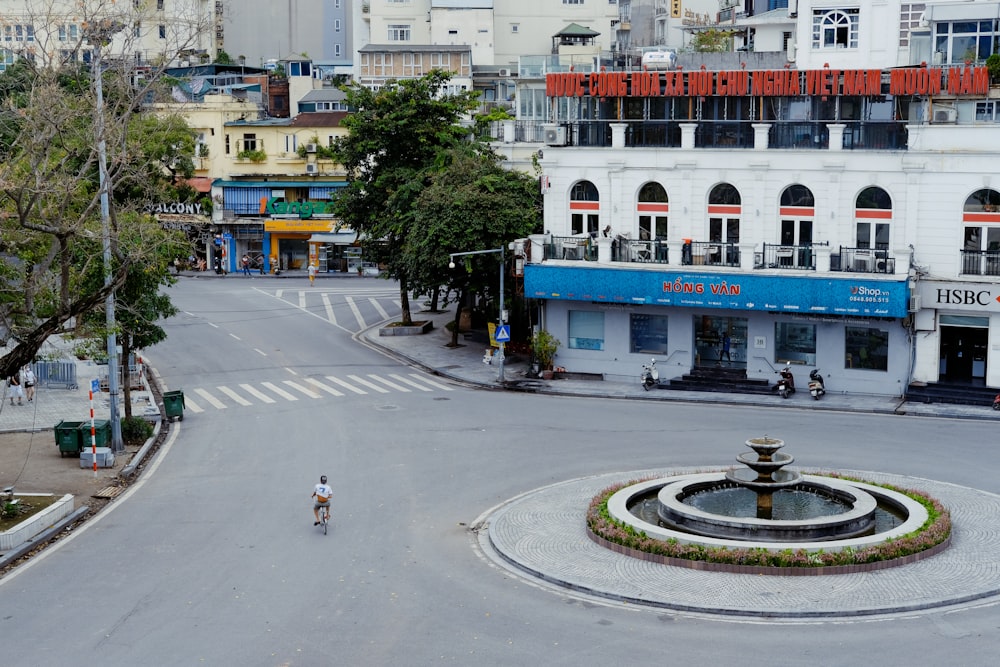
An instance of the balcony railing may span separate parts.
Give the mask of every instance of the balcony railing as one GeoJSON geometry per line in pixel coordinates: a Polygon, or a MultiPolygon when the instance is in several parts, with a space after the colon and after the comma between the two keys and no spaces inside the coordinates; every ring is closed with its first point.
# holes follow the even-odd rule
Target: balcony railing
{"type": "Polygon", "coordinates": [[[739,267],[741,263],[740,250],[737,243],[733,243],[709,241],[692,241],[683,245],[682,252],[682,264],[717,266],[730,266],[739,267]]]}
{"type": "Polygon", "coordinates": [[[1000,275],[1000,250],[977,251],[963,250],[961,254],[962,261],[961,274],[966,275],[975,275],[996,276],[1000,275]]]}
{"type": "Polygon", "coordinates": [[[779,245],[764,243],[762,252],[756,255],[755,268],[791,269],[802,270],[815,270],[816,266],[815,250],[813,245],[779,245]]]}
{"type": "Polygon", "coordinates": [[[561,237],[553,236],[546,252],[546,257],[550,259],[581,260],[596,261],[597,249],[589,235],[579,236],[561,237]]]}
{"type": "Polygon", "coordinates": [[[840,246],[839,254],[831,256],[831,271],[891,274],[895,272],[895,258],[888,256],[888,249],[878,248],[868,248],[846,247],[840,246]]]}
{"type": "Polygon", "coordinates": [[[666,241],[656,240],[640,240],[624,238],[616,238],[612,244],[612,261],[634,263],[656,263],[665,264],[669,262],[669,253],[666,241]]]}

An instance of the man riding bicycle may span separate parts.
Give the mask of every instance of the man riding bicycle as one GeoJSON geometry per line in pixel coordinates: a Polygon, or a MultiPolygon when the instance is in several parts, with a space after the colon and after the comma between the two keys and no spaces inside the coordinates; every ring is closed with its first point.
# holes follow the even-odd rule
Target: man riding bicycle
{"type": "Polygon", "coordinates": [[[315,485],[314,490],[311,497],[315,498],[314,507],[314,515],[315,519],[314,526],[320,524],[320,509],[325,508],[327,519],[329,516],[330,500],[332,496],[332,488],[327,485],[327,477],[323,474],[320,478],[320,483],[315,485]]]}

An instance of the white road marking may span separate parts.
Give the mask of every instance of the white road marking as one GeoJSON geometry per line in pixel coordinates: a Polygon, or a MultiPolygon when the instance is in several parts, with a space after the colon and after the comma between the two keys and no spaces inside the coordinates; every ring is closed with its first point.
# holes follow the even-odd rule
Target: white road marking
{"type": "Polygon", "coordinates": [[[439,388],[445,391],[454,391],[454,388],[440,383],[426,376],[420,374],[412,373],[411,372],[410,376],[428,384],[429,385],[439,388]]]}
{"type": "Polygon", "coordinates": [[[282,383],[302,393],[311,398],[318,399],[322,396],[308,388],[301,385],[294,381],[284,380],[282,383]]]}
{"type": "Polygon", "coordinates": [[[211,322],[207,322],[207,324],[208,324],[214,328],[219,328],[218,325],[215,324],[211,322]]]}
{"type": "Polygon", "coordinates": [[[411,389],[406,388],[401,385],[394,383],[380,376],[373,374],[369,374],[368,377],[379,382],[381,382],[389,387],[405,393],[410,393],[411,389]]]}
{"type": "Polygon", "coordinates": [[[257,348],[253,348],[256,352],[263,356],[268,356],[266,353],[261,350],[257,348]]]}
{"type": "Polygon", "coordinates": [[[334,396],[340,397],[345,395],[336,389],[333,388],[314,378],[305,378],[305,381],[334,396]]]}
{"type": "Polygon", "coordinates": [[[326,376],[326,380],[327,379],[357,394],[366,395],[368,392],[358,388],[340,379],[333,376],[326,376]]]}
{"type": "Polygon", "coordinates": [[[360,328],[365,328],[366,323],[361,314],[352,296],[346,296],[345,300],[354,315],[357,322],[360,328]]]}
{"type": "Polygon", "coordinates": [[[187,395],[185,395],[184,400],[184,409],[189,410],[195,413],[201,413],[205,411],[187,395]]]}
{"type": "Polygon", "coordinates": [[[291,374],[297,376],[298,374],[294,369],[287,367],[285,367],[285,370],[291,374]]]}
{"type": "Polygon", "coordinates": [[[306,307],[306,291],[299,291],[298,294],[299,308],[304,310],[306,307]]]}
{"type": "Polygon", "coordinates": [[[258,390],[254,387],[248,384],[240,384],[240,387],[258,399],[266,403],[275,403],[275,400],[263,393],[258,390]]]}
{"type": "Polygon", "coordinates": [[[283,289],[279,289],[275,291],[275,297],[281,299],[283,295],[284,290],[283,289]]]}
{"type": "Polygon", "coordinates": [[[336,325],[337,321],[336,316],[329,297],[328,293],[321,294],[321,299],[324,305],[327,316],[330,322],[336,325]]]}
{"type": "Polygon", "coordinates": [[[369,301],[373,306],[381,315],[383,320],[388,319],[390,317],[386,311],[382,307],[378,300],[369,296],[369,301]]]}
{"type": "Polygon", "coordinates": [[[226,409],[227,406],[217,399],[205,389],[198,388],[194,391],[205,399],[209,404],[218,409],[226,409]]]}
{"type": "Polygon", "coordinates": [[[238,340],[243,340],[234,334],[230,333],[229,335],[235,339],[238,340]]]}
{"type": "Polygon", "coordinates": [[[417,383],[398,374],[390,374],[390,377],[400,382],[402,382],[415,388],[421,391],[429,392],[433,391],[432,389],[423,385],[417,383]]]}
{"type": "Polygon", "coordinates": [[[275,393],[289,401],[295,401],[300,400],[296,397],[283,389],[270,382],[262,382],[261,384],[275,393]]]}
{"type": "Polygon", "coordinates": [[[249,401],[248,401],[231,389],[225,386],[218,386],[217,389],[222,392],[228,396],[233,400],[239,404],[245,406],[249,406],[253,404],[249,401]]]}
{"type": "Polygon", "coordinates": [[[349,375],[348,378],[360,384],[380,393],[389,393],[389,391],[356,375],[349,375]]]}

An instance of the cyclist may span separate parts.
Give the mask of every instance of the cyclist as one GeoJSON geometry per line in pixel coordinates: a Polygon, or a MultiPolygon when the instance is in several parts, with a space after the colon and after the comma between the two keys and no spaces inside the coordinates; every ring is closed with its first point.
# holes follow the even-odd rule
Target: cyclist
{"type": "Polygon", "coordinates": [[[314,515],[315,519],[314,526],[320,524],[320,509],[324,507],[329,517],[330,499],[332,496],[332,488],[327,485],[327,477],[323,474],[320,478],[320,483],[315,485],[314,490],[311,497],[315,498],[314,507],[314,515]]]}

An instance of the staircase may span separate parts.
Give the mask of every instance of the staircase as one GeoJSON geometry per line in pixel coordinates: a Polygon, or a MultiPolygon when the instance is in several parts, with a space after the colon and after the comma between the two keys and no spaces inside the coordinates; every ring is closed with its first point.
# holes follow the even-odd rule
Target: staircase
{"type": "Polygon", "coordinates": [[[982,406],[991,406],[995,397],[1000,391],[994,388],[955,383],[939,382],[922,385],[912,385],[908,386],[905,397],[907,401],[927,403],[943,403],[982,406]]]}
{"type": "Polygon", "coordinates": [[[681,377],[660,385],[662,389],[713,392],[756,394],[769,394],[771,385],[767,380],[759,379],[747,379],[746,369],[719,367],[696,367],[692,372],[681,377]]]}

